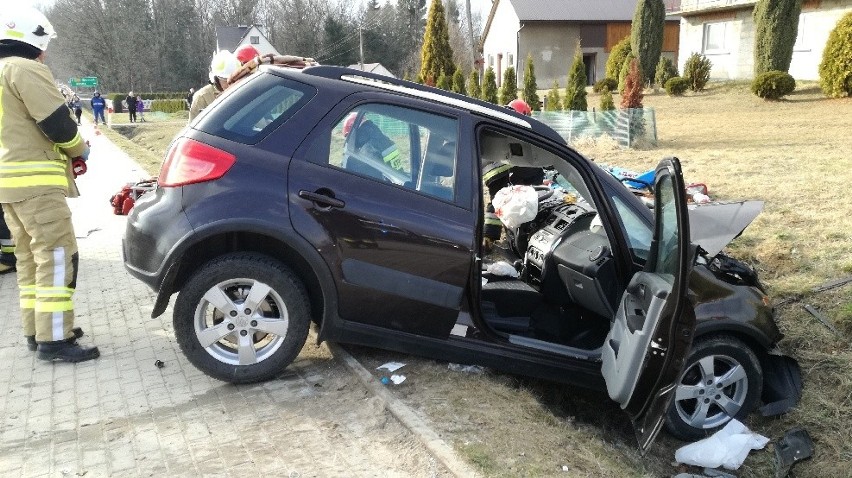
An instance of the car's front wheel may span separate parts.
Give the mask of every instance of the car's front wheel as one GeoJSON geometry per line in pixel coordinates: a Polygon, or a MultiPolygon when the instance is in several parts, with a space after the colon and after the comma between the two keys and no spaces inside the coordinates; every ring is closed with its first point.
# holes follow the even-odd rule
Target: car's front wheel
{"type": "Polygon", "coordinates": [[[201,267],[185,284],[177,298],[173,318],[176,337],[181,349],[193,365],[209,376],[232,383],[248,383],[271,379],[293,361],[306,341],[310,319],[309,304],[303,284],[291,270],[272,258],[258,254],[238,253],[220,257],[201,267]]]}
{"type": "Polygon", "coordinates": [[[674,435],[683,439],[692,440],[705,437],[725,425],[731,418],[742,419],[754,409],[761,397],[763,376],[759,360],[753,351],[739,339],[729,336],[717,336],[707,339],[700,339],[694,344],[675,392],[675,396],[667,411],[667,426],[674,435]]]}

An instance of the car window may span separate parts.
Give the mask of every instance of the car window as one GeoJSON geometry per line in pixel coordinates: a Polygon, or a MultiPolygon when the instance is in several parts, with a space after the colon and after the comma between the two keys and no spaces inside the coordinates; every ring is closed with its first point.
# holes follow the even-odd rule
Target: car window
{"type": "Polygon", "coordinates": [[[634,256],[643,261],[648,259],[652,238],[652,231],[646,221],[618,196],[613,194],[611,198],[614,205],[620,222],[626,234],[629,246],[634,256]]]}
{"type": "Polygon", "coordinates": [[[659,181],[657,189],[657,198],[656,207],[660,208],[661,221],[658,221],[656,226],[659,230],[659,241],[657,246],[654,270],[668,280],[673,281],[678,272],[677,268],[678,258],[678,238],[677,215],[674,192],[671,176],[666,175],[659,181]]]}
{"type": "Polygon", "coordinates": [[[456,191],[457,151],[458,127],[456,120],[425,112],[396,106],[377,104],[359,105],[345,114],[333,127],[329,138],[328,164],[354,173],[400,186],[442,199],[453,201],[456,191]]]}
{"type": "Polygon", "coordinates": [[[317,91],[311,87],[294,81],[282,79],[273,75],[259,75],[235,91],[219,105],[199,120],[197,127],[205,132],[238,142],[249,144],[254,144],[295,114],[317,91]]]}

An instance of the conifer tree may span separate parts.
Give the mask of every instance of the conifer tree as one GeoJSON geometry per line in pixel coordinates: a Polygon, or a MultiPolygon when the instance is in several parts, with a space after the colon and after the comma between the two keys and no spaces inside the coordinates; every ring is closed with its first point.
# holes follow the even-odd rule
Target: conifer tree
{"type": "Polygon", "coordinates": [[[613,97],[611,91],[607,89],[602,91],[600,99],[600,110],[605,111],[614,110],[615,108],[613,97]]]}
{"type": "Polygon", "coordinates": [[[541,110],[541,102],[537,92],[537,88],[534,65],[532,55],[528,54],[526,61],[522,94],[522,98],[530,107],[532,111],[537,111],[541,110]]]}
{"type": "Polygon", "coordinates": [[[461,68],[457,68],[452,78],[452,91],[463,95],[467,95],[465,84],[464,75],[461,68]]]}
{"type": "Polygon", "coordinates": [[[475,98],[481,98],[481,87],[479,81],[479,75],[478,70],[474,69],[469,76],[468,81],[468,86],[467,88],[469,96],[475,98]]]}
{"type": "Polygon", "coordinates": [[[547,94],[545,98],[545,103],[544,107],[545,111],[562,111],[562,104],[559,89],[559,84],[555,79],[553,85],[551,89],[547,94]]]}
{"type": "Polygon", "coordinates": [[[753,15],[755,27],[754,64],[754,77],[769,71],[777,71],[788,72],[792,58],[793,50],[796,40],[802,0],[759,0],[754,8],[753,15]]]}
{"type": "Polygon", "coordinates": [[[441,74],[436,84],[438,88],[449,91],[452,87],[452,81],[450,76],[445,73],[441,73],[441,74]]]}
{"type": "Polygon", "coordinates": [[[506,105],[511,101],[517,98],[517,78],[514,67],[508,66],[504,72],[502,87],[500,88],[499,101],[499,105],[506,105]]]}
{"type": "Polygon", "coordinates": [[[650,80],[654,78],[655,69],[661,53],[664,33],[665,17],[665,6],[662,0],[638,0],[634,14],[631,32],[631,50],[639,61],[642,78],[650,80]]]}
{"type": "Polygon", "coordinates": [[[565,91],[564,105],[565,109],[571,110],[586,111],[588,107],[587,102],[585,89],[587,81],[580,42],[576,43],[574,59],[569,73],[565,91]]]}
{"type": "Polygon", "coordinates": [[[625,86],[621,101],[621,107],[625,109],[635,109],[643,107],[643,81],[639,66],[638,59],[633,59],[630,64],[630,69],[625,81],[625,86]]]}
{"type": "Polygon", "coordinates": [[[440,78],[441,74],[451,75],[454,69],[453,54],[449,39],[449,31],[444,7],[441,0],[432,0],[429,11],[421,53],[421,64],[420,77],[428,84],[432,85],[440,78]]]}
{"type": "Polygon", "coordinates": [[[497,104],[498,100],[496,81],[496,75],[492,67],[489,67],[486,71],[484,77],[481,95],[481,99],[487,102],[497,104]]]}

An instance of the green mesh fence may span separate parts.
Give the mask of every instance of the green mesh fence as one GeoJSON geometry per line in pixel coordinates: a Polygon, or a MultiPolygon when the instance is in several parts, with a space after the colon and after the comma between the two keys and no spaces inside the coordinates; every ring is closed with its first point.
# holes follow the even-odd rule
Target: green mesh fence
{"type": "Polygon", "coordinates": [[[646,145],[657,146],[657,137],[654,108],[644,108],[640,109],[626,109],[603,111],[577,111],[571,110],[556,112],[534,112],[532,116],[552,128],[564,138],[569,144],[584,138],[595,138],[605,135],[612,137],[623,147],[646,145]]]}

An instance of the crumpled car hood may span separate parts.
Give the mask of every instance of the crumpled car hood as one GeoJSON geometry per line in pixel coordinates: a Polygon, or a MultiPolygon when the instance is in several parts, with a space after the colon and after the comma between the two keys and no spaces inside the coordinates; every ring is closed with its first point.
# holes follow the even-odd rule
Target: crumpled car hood
{"type": "Polygon", "coordinates": [[[764,205],[764,201],[751,200],[738,202],[722,203],[690,204],[688,208],[691,237],[692,242],[702,247],[712,257],[719,253],[727,244],[740,235],[745,228],[760,214],[764,205]]]}

